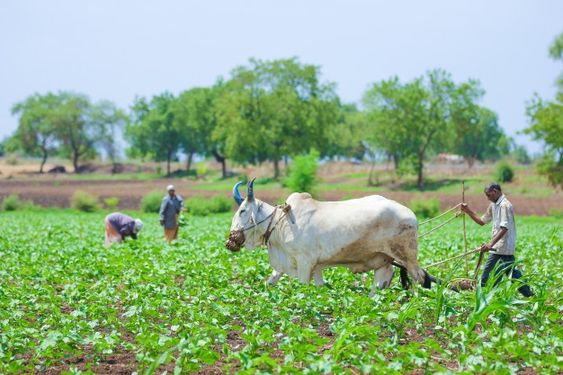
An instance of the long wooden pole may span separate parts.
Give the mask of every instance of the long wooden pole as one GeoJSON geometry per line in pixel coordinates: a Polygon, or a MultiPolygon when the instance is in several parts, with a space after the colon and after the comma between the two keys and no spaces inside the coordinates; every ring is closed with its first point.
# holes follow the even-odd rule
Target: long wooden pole
{"type": "MultiPolygon", "coordinates": [[[[464,245],[465,263],[465,267],[466,277],[468,277],[469,276],[468,259],[467,240],[466,231],[466,225],[465,214],[463,214],[463,225],[464,245]]],[[[465,203],[465,193],[464,182],[462,179],[462,204],[465,203]]]]}

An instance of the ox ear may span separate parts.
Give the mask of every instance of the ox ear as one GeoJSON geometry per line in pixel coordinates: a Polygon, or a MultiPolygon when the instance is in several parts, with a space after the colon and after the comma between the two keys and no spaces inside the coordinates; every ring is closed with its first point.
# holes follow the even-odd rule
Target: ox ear
{"type": "Polygon", "coordinates": [[[254,199],[253,184],[256,178],[255,177],[250,181],[248,182],[247,189],[247,199],[248,201],[252,201],[254,199]]]}
{"type": "Polygon", "coordinates": [[[239,191],[238,192],[238,187],[243,183],[239,181],[239,182],[236,183],[233,188],[233,197],[236,203],[240,206],[244,199],[241,195],[239,191]]]}

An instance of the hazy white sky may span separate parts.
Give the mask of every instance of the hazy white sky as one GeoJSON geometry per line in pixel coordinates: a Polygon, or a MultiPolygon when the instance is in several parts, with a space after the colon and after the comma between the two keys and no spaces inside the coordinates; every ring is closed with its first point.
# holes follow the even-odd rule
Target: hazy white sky
{"type": "Polygon", "coordinates": [[[563,29],[563,0],[544,1],[415,1],[303,0],[267,1],[203,0],[199,1],[67,0],[1,0],[0,5],[0,138],[11,134],[17,126],[17,118],[11,116],[10,110],[13,104],[36,92],[71,90],[87,94],[94,100],[109,99],[126,109],[136,95],[149,96],[167,90],[176,93],[195,86],[210,85],[220,76],[228,76],[231,69],[253,57],[264,59],[299,57],[301,62],[321,65],[324,80],[336,82],[339,94],[345,102],[358,102],[369,84],[396,75],[407,81],[439,66],[452,73],[454,81],[478,78],[486,92],[483,104],[498,112],[501,126],[532,152],[540,151],[541,146],[515,134],[526,126],[525,104],[536,92],[547,98],[554,98],[555,79],[563,67],[548,58],[548,46],[563,29]]]}

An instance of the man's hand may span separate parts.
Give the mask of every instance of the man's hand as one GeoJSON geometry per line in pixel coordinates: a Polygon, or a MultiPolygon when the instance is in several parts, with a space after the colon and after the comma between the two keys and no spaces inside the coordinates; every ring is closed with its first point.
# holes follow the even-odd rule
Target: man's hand
{"type": "Polygon", "coordinates": [[[492,250],[492,247],[488,244],[482,244],[480,250],[482,252],[488,252],[492,250]]]}
{"type": "Polygon", "coordinates": [[[160,225],[163,226],[164,226],[164,221],[162,218],[160,221],[160,225]]]}

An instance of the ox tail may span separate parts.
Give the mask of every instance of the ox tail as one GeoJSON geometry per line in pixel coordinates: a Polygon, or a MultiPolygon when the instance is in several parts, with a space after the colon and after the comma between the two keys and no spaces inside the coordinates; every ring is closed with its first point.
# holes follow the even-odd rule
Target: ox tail
{"type": "MultiPolygon", "coordinates": [[[[428,289],[431,288],[431,284],[437,282],[436,278],[431,275],[424,269],[417,264],[419,263],[412,263],[406,265],[406,270],[414,279],[420,283],[423,287],[428,289]]],[[[407,276],[405,271],[401,270],[401,279],[406,278],[407,276]]],[[[402,285],[405,286],[405,284],[402,285]]]]}

